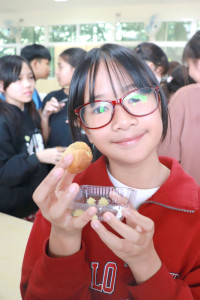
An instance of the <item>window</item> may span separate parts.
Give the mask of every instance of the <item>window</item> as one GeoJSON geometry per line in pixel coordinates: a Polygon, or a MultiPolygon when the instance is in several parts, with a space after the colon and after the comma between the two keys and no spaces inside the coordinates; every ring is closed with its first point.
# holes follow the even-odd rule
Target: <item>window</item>
{"type": "Polygon", "coordinates": [[[148,39],[148,37],[146,33],[145,32],[145,27],[144,22],[131,23],[123,22],[120,22],[116,23],[116,41],[142,41],[140,42],[147,41],[148,39]]]}
{"type": "Polygon", "coordinates": [[[16,53],[16,48],[12,47],[14,48],[10,47],[6,48],[0,47],[0,57],[4,56],[5,55],[15,55],[16,53]]]}
{"type": "Polygon", "coordinates": [[[97,23],[95,24],[80,24],[79,29],[79,40],[82,42],[100,42],[113,41],[113,35],[112,28],[111,24],[107,23],[97,23]]]}
{"type": "Polygon", "coordinates": [[[49,41],[52,42],[75,42],[76,40],[76,25],[59,25],[57,26],[50,26],[48,27],[49,37],[49,41]]]}
{"type": "Polygon", "coordinates": [[[155,42],[157,44],[166,52],[170,61],[175,60],[181,61],[183,49],[186,43],[196,30],[200,30],[200,20],[187,20],[185,21],[178,21],[162,22],[157,32],[152,36],[147,33],[145,22],[118,22],[115,24],[101,22],[88,24],[68,24],[49,26],[35,26],[16,28],[11,26],[0,28],[0,46],[3,45],[0,49],[0,56],[8,54],[20,54],[20,49],[28,44],[37,43],[41,44],[49,48],[52,56],[51,67],[51,72],[50,76],[54,77],[55,67],[54,50],[58,45],[65,48],[77,46],[90,44],[91,47],[102,44],[106,42],[116,42],[132,49],[139,43],[147,41],[155,42]]]}
{"type": "Polygon", "coordinates": [[[182,60],[182,56],[184,47],[176,47],[170,46],[172,47],[162,47],[163,50],[166,54],[170,62],[171,61],[179,61],[181,64],[182,60]]]}
{"type": "Polygon", "coordinates": [[[186,22],[163,22],[160,29],[157,33],[155,39],[157,41],[187,41],[190,37],[190,35],[192,24],[191,20],[186,22]]]}
{"type": "Polygon", "coordinates": [[[53,47],[48,47],[49,50],[51,55],[50,70],[49,78],[50,77],[55,77],[55,57],[54,52],[55,48],[53,47]]]}
{"type": "Polygon", "coordinates": [[[21,43],[24,44],[40,43],[44,43],[45,41],[45,33],[44,26],[36,26],[32,27],[22,27],[21,30],[21,43]]]}
{"type": "Polygon", "coordinates": [[[16,32],[17,28],[16,30],[14,27],[4,27],[6,28],[1,28],[0,31],[0,43],[1,45],[6,44],[11,44],[16,43],[16,37],[15,39],[16,32]]]}

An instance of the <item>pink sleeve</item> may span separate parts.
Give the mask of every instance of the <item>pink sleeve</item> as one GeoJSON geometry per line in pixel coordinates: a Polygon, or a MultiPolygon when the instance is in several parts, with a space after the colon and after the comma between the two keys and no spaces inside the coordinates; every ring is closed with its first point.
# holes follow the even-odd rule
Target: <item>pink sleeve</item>
{"type": "Polygon", "coordinates": [[[180,94],[181,93],[176,93],[169,103],[169,114],[168,129],[166,137],[164,141],[159,145],[158,150],[158,154],[161,156],[167,156],[175,158],[176,160],[180,162],[181,158],[181,135],[184,124],[184,111],[185,107],[183,101],[181,102],[182,98],[180,94]]]}

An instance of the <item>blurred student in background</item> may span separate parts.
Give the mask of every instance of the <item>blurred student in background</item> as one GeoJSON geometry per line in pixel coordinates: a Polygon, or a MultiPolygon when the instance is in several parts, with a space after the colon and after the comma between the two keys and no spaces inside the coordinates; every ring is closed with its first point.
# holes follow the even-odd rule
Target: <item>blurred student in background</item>
{"type": "Polygon", "coordinates": [[[166,74],[169,68],[169,64],[167,56],[163,50],[160,47],[153,43],[148,42],[145,42],[138,44],[136,48],[133,49],[133,52],[140,56],[141,59],[145,60],[155,75],[158,81],[160,82],[162,77],[166,74]]]}
{"type": "Polygon", "coordinates": [[[35,86],[35,78],[29,63],[23,57],[14,55],[8,55],[0,58],[1,69],[0,67],[0,90],[5,96],[5,101],[0,99],[0,211],[14,216],[33,220],[33,215],[38,209],[32,199],[32,195],[35,189],[48,173],[47,163],[55,165],[60,159],[62,155],[61,150],[56,148],[44,149],[43,139],[40,130],[40,116],[32,100],[32,96],[35,86]]]}
{"type": "MultiPolygon", "coordinates": [[[[36,82],[39,79],[47,79],[49,75],[50,71],[50,66],[51,56],[50,52],[47,48],[42,45],[36,44],[31,44],[33,45],[28,45],[21,49],[21,56],[22,56],[27,60],[29,61],[33,71],[35,78],[36,82]]],[[[33,100],[35,103],[37,110],[41,110],[42,104],[42,102],[38,93],[36,89],[35,88],[33,95],[33,100]]]]}
{"type": "Polygon", "coordinates": [[[42,103],[42,121],[43,135],[48,147],[53,147],[58,146],[65,147],[72,143],[72,139],[70,129],[68,122],[68,98],[70,83],[75,69],[78,64],[87,52],[81,48],[70,48],[65,50],[59,55],[58,60],[58,66],[56,72],[57,79],[61,88],[62,89],[50,92],[44,99],[42,103]]]}
{"type": "Polygon", "coordinates": [[[189,84],[194,83],[194,80],[190,77],[188,73],[188,69],[185,65],[179,64],[170,72],[169,70],[168,73],[162,80],[161,85],[169,102],[172,97],[178,89],[189,84]]]}
{"type": "Polygon", "coordinates": [[[199,185],[200,183],[200,145],[199,140],[200,118],[200,31],[197,31],[188,42],[184,48],[183,57],[183,62],[187,64],[189,75],[196,83],[185,86],[179,89],[174,95],[170,101],[169,106],[171,130],[168,131],[165,141],[163,141],[158,150],[160,155],[170,156],[177,159],[180,163],[185,171],[193,177],[199,185]]]}

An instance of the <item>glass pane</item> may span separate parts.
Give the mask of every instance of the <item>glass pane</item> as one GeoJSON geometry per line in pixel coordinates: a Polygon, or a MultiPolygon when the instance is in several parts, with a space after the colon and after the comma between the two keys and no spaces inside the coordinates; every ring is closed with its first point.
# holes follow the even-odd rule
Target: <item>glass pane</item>
{"type": "Polygon", "coordinates": [[[55,58],[54,49],[55,51],[54,47],[48,47],[49,50],[51,55],[50,69],[50,73],[49,77],[55,77],[55,58]]]}
{"type": "Polygon", "coordinates": [[[200,30],[200,20],[198,21],[197,22],[197,30],[200,30]]]}
{"type": "Polygon", "coordinates": [[[163,22],[160,29],[157,33],[155,39],[158,41],[186,41],[189,39],[192,25],[190,21],[186,21],[188,22],[163,22]]]}
{"type": "Polygon", "coordinates": [[[99,42],[112,41],[113,39],[112,29],[112,25],[108,23],[98,23],[94,24],[81,24],[80,27],[80,34],[79,38],[81,42],[99,42]]]}
{"type": "Polygon", "coordinates": [[[145,26],[143,22],[132,23],[128,22],[120,22],[116,23],[116,41],[147,41],[148,39],[148,37],[146,33],[145,32],[145,26]]]}
{"type": "Polygon", "coordinates": [[[57,26],[50,26],[48,27],[49,35],[49,41],[52,42],[72,42],[76,41],[76,25],[59,25],[57,26]]]}
{"type": "Polygon", "coordinates": [[[170,62],[171,61],[179,61],[181,63],[182,61],[183,47],[162,47],[162,48],[166,54],[170,62]]]}
{"type": "Polygon", "coordinates": [[[35,26],[33,27],[22,27],[21,30],[21,43],[24,44],[41,43],[43,43],[45,40],[45,36],[44,27],[42,26],[35,26]]]}
{"type": "Polygon", "coordinates": [[[7,27],[1,28],[0,29],[0,44],[3,44],[16,43],[16,39],[15,37],[18,31],[18,29],[14,27],[10,26],[7,27]]]}
{"type": "Polygon", "coordinates": [[[16,53],[16,48],[8,47],[10,48],[4,48],[0,47],[0,57],[4,56],[5,55],[15,55],[16,53]]]}

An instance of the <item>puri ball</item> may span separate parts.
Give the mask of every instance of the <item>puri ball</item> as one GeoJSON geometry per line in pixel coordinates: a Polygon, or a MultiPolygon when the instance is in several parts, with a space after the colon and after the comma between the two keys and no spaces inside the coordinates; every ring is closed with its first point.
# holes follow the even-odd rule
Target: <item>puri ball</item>
{"type": "Polygon", "coordinates": [[[86,169],[91,163],[93,158],[92,152],[89,146],[84,142],[75,142],[67,147],[67,148],[63,154],[65,156],[70,153],[74,154],[73,155],[73,160],[71,165],[67,168],[68,172],[75,174],[79,173],[86,169]]]}

